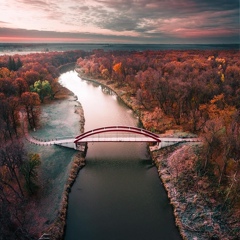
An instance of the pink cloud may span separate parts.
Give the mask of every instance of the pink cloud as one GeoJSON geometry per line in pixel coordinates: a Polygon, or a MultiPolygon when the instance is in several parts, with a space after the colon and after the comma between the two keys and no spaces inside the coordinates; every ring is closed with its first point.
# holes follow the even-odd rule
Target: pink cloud
{"type": "Polygon", "coordinates": [[[176,29],[174,32],[176,37],[177,36],[180,38],[194,38],[211,37],[218,37],[222,36],[225,37],[226,35],[229,36],[236,35],[236,31],[235,30],[227,29],[187,29],[181,28],[183,29],[176,29]]]}
{"type": "Polygon", "coordinates": [[[239,42],[239,33],[237,29],[239,26],[239,6],[236,2],[227,0],[219,0],[218,5],[214,1],[204,0],[137,0],[88,0],[83,1],[75,0],[46,0],[4,0],[0,10],[0,36],[5,37],[7,36],[12,37],[19,36],[23,38],[38,38],[77,39],[92,37],[91,42],[96,41],[95,37],[98,41],[111,42],[118,38],[122,41],[149,42],[161,43],[166,42],[184,42],[196,40],[198,42],[202,42],[204,37],[210,41],[209,37],[213,37],[216,42],[225,42],[222,36],[229,37],[228,42],[239,42]]]}

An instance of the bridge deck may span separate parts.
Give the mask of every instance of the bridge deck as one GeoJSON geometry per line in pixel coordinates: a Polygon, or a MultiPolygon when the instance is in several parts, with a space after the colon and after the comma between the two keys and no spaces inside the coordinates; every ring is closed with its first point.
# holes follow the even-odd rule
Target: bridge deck
{"type": "Polygon", "coordinates": [[[80,142],[157,142],[157,141],[149,137],[144,137],[127,136],[123,137],[125,136],[118,137],[120,136],[112,137],[114,136],[109,137],[105,136],[90,136],[92,137],[87,137],[77,141],[80,142]]]}

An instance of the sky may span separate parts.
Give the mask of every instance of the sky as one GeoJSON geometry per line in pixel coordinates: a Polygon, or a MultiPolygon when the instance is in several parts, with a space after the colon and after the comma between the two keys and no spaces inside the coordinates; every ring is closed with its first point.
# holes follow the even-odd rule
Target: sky
{"type": "Polygon", "coordinates": [[[239,43],[239,0],[0,0],[0,42],[64,42],[87,43],[114,43],[185,44],[233,43],[239,43]]]}

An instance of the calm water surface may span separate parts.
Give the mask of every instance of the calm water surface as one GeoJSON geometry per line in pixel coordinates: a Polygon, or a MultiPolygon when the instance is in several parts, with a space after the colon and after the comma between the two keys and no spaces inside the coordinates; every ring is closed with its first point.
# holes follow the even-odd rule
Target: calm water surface
{"type": "MultiPolygon", "coordinates": [[[[109,240],[121,240],[125,239],[150,240],[160,239],[175,240],[181,239],[178,231],[175,226],[172,210],[163,187],[160,182],[156,168],[152,164],[151,160],[147,151],[147,147],[145,143],[92,143],[89,146],[86,159],[86,166],[80,171],[69,197],[69,202],[65,240],[109,240]]],[[[98,127],[113,125],[120,125],[137,126],[138,120],[130,110],[110,91],[98,85],[82,80],[78,77],[76,72],[72,71],[61,75],[60,81],[67,87],[77,95],[79,100],[83,106],[86,121],[85,126],[85,131],[98,127]]]]}

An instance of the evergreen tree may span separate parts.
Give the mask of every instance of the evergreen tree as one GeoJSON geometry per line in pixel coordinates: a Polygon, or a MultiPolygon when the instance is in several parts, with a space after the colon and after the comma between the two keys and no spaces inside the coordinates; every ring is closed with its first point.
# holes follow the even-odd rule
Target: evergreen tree
{"type": "Polygon", "coordinates": [[[19,57],[18,56],[17,64],[16,62],[16,69],[17,67],[16,71],[17,70],[23,66],[23,65],[19,57]]]}
{"type": "Polygon", "coordinates": [[[17,66],[15,61],[14,58],[10,57],[9,56],[8,65],[8,69],[11,71],[16,71],[17,70],[17,66]]]}
{"type": "Polygon", "coordinates": [[[8,65],[7,66],[10,71],[12,70],[12,57],[10,56],[8,60],[8,65]]]}

